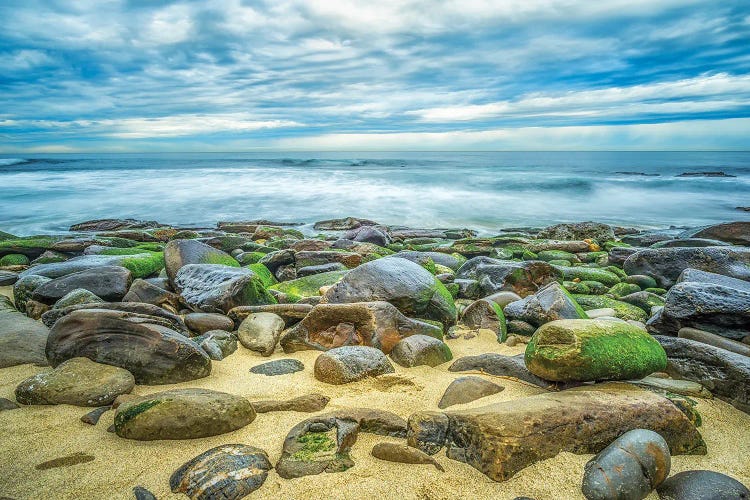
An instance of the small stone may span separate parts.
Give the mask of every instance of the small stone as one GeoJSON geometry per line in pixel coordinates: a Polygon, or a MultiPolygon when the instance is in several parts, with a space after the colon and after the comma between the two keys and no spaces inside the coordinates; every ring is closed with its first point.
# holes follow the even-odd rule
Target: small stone
{"type": "Polygon", "coordinates": [[[275,376],[293,373],[304,370],[304,364],[297,359],[289,358],[287,359],[281,359],[268,362],[250,368],[251,373],[269,376],[275,376]]]}
{"type": "Polygon", "coordinates": [[[97,408],[82,416],[80,420],[84,423],[91,425],[96,425],[100,419],[103,414],[108,411],[113,407],[110,406],[104,406],[97,408]]]}
{"type": "Polygon", "coordinates": [[[137,500],[157,500],[155,496],[147,489],[141,486],[135,486],[133,489],[133,493],[136,499],[137,500]]]}
{"type": "Polygon", "coordinates": [[[19,405],[15,402],[6,398],[0,398],[0,412],[5,411],[12,410],[20,408],[20,405],[19,405]]]}
{"type": "Polygon", "coordinates": [[[187,327],[198,336],[212,330],[217,330],[232,331],[234,328],[234,322],[225,315],[216,313],[190,313],[185,316],[184,320],[187,327]]]}

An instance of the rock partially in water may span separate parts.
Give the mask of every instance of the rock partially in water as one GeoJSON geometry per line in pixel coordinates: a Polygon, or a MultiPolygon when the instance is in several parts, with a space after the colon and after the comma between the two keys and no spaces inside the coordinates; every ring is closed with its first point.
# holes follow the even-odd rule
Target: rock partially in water
{"type": "Polygon", "coordinates": [[[182,465],[170,478],[170,487],[173,493],[183,493],[193,500],[210,500],[214,499],[237,500],[243,498],[259,488],[265,481],[269,471],[272,467],[266,452],[258,448],[242,444],[228,444],[215,447],[201,454],[182,465]]]}
{"type": "Polygon", "coordinates": [[[722,223],[698,228],[686,231],[680,234],[680,238],[705,238],[714,239],[737,245],[750,246],[750,222],[746,221],[736,221],[732,222],[722,223]]]}

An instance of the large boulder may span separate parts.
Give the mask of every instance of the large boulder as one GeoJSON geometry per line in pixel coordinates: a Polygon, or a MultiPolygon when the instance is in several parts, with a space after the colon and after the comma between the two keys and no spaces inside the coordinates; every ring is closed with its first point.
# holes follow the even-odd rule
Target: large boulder
{"type": "Polygon", "coordinates": [[[344,303],[382,301],[390,302],[407,316],[424,318],[439,321],[448,327],[455,323],[457,312],[452,297],[444,285],[429,272],[417,264],[402,258],[383,258],[363,264],[352,270],[326,292],[323,301],[330,303],[344,303]]]}
{"type": "MultiPolygon", "coordinates": [[[[582,454],[599,452],[625,432],[635,429],[646,429],[658,433],[666,440],[672,454],[706,454],[706,445],[698,431],[685,414],[667,398],[629,384],[609,383],[532,396],[473,409],[445,412],[447,427],[443,429],[447,442],[447,457],[467,463],[497,482],[507,480],[524,468],[538,461],[553,457],[563,451],[582,454]]],[[[412,426],[413,415],[410,419],[409,434],[419,433],[419,426],[412,426]]]]}
{"type": "Polygon", "coordinates": [[[169,323],[153,316],[114,310],[84,309],[73,311],[56,321],[47,338],[46,355],[53,368],[70,358],[85,357],[97,362],[120,367],[132,372],[138,384],[165,384],[182,382],[208,376],[211,370],[211,359],[195,342],[168,327],[169,323]]]}
{"type": "Polygon", "coordinates": [[[45,348],[49,331],[47,327],[40,322],[31,319],[22,313],[16,310],[9,298],[0,295],[0,368],[30,363],[46,365],[47,361],[45,354],[45,348]]]}
{"type": "Polygon", "coordinates": [[[583,309],[559,283],[554,282],[547,285],[534,294],[517,301],[508,304],[503,311],[507,318],[521,320],[537,327],[554,320],[565,319],[587,319],[588,317],[583,309]]]}
{"type": "Polygon", "coordinates": [[[393,348],[390,355],[393,360],[400,365],[406,367],[411,367],[425,365],[433,367],[451,360],[453,357],[449,347],[440,339],[428,335],[417,334],[405,338],[398,342],[393,348]]]}
{"type": "Polygon", "coordinates": [[[212,247],[200,241],[189,239],[171,240],[164,248],[164,256],[166,275],[173,285],[179,270],[184,266],[190,264],[220,264],[232,267],[240,267],[239,263],[230,255],[222,251],[212,247]]]}
{"type": "Polygon", "coordinates": [[[750,248],[734,247],[720,247],[643,249],[637,252],[627,258],[622,266],[628,275],[637,274],[643,274],[651,276],[656,279],[659,286],[663,288],[671,287],[685,269],[691,268],[724,275],[744,280],[750,280],[750,248]]]}
{"type": "Polygon", "coordinates": [[[340,385],[388,373],[393,373],[395,370],[383,352],[372,347],[362,346],[345,346],[332,349],[319,355],[314,366],[314,374],[316,379],[331,384],[340,385]]]}
{"type": "Polygon", "coordinates": [[[386,353],[390,352],[401,339],[412,335],[423,334],[435,337],[442,337],[441,329],[434,325],[406,317],[393,305],[388,302],[360,302],[348,304],[319,304],[302,320],[283,334],[280,343],[285,352],[311,349],[324,350],[350,345],[372,346],[386,353]]]}
{"type": "Polygon", "coordinates": [[[43,323],[50,328],[60,319],[75,311],[91,309],[117,311],[142,315],[149,317],[148,322],[160,324],[186,336],[190,336],[191,333],[184,323],[181,317],[162,308],[151,304],[134,302],[110,303],[95,302],[74,305],[62,308],[53,309],[44,313],[41,318],[43,323]]]}
{"type": "Polygon", "coordinates": [[[231,309],[238,306],[276,303],[272,295],[266,290],[262,281],[252,270],[245,268],[237,268],[220,264],[188,264],[181,267],[174,280],[174,285],[185,303],[194,311],[227,313],[231,309]]]}
{"type": "Polygon", "coordinates": [[[540,288],[554,281],[562,281],[562,273],[543,261],[531,261],[519,262],[499,260],[486,257],[475,257],[464,263],[456,272],[456,278],[473,280],[477,281],[483,297],[501,291],[511,291],[522,297],[533,294],[540,288]]]}
{"type": "Polygon", "coordinates": [[[750,221],[735,221],[697,228],[685,231],[680,234],[680,238],[703,238],[714,239],[738,245],[750,246],[750,221]]]}
{"type": "Polygon", "coordinates": [[[559,320],[545,324],[536,331],[527,346],[525,357],[526,366],[534,374],[544,379],[565,382],[577,381],[620,380],[637,379],[666,368],[667,359],[663,348],[649,334],[637,327],[624,322],[604,320],[559,320]]]}
{"type": "Polygon", "coordinates": [[[190,388],[171,390],[143,396],[129,400],[118,406],[114,421],[115,431],[119,437],[138,440],[189,439],[219,435],[239,429],[253,421],[256,415],[251,403],[243,397],[211,390],[190,388]]]}
{"type": "Polygon", "coordinates": [[[601,244],[607,241],[614,240],[615,236],[613,228],[606,224],[588,221],[589,222],[567,223],[559,224],[547,227],[540,231],[537,236],[541,238],[563,240],[577,240],[592,239],[597,241],[601,244]]]}
{"type": "Polygon", "coordinates": [[[750,414],[750,357],[689,339],[664,336],[654,336],[666,352],[668,360],[666,370],[672,376],[698,382],[710,390],[713,394],[745,412],[750,414]]]}
{"type": "Polygon", "coordinates": [[[31,299],[51,305],[72,291],[79,289],[87,290],[103,300],[112,302],[121,301],[128,291],[132,280],[131,270],[118,266],[103,266],[72,273],[52,280],[35,289],[31,299]]]}
{"type": "Polygon", "coordinates": [[[135,379],[131,373],[124,369],[94,362],[86,358],[80,357],[70,359],[64,362],[51,371],[38,374],[23,381],[18,385],[15,391],[16,399],[20,404],[63,404],[98,407],[111,404],[118,395],[129,393],[135,385],[135,379]]]}

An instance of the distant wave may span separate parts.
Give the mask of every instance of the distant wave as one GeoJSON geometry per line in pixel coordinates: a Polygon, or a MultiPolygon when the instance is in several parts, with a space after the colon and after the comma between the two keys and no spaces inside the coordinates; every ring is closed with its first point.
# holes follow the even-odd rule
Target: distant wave
{"type": "Polygon", "coordinates": [[[0,158],[0,166],[7,166],[24,163],[28,163],[30,161],[29,160],[21,158],[0,158]]]}

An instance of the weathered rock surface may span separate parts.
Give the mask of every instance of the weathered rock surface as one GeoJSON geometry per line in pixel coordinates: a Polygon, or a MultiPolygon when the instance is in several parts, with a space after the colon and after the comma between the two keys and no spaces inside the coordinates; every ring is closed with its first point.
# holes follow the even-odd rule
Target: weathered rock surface
{"type": "Polygon", "coordinates": [[[733,352],[746,356],[750,356],[750,345],[740,342],[734,341],[712,333],[697,329],[687,328],[681,328],[678,332],[678,337],[696,341],[733,352]]]}
{"type": "Polygon", "coordinates": [[[569,223],[559,224],[547,227],[540,231],[536,237],[541,238],[563,240],[577,240],[592,239],[597,241],[601,244],[607,241],[614,240],[615,236],[612,226],[601,223],[586,221],[588,222],[569,223]]]}
{"type": "Polygon", "coordinates": [[[126,402],[118,406],[114,424],[117,435],[124,438],[139,440],[178,439],[190,439],[217,435],[233,431],[243,427],[254,420],[255,412],[250,402],[245,398],[226,393],[203,389],[176,389],[139,397],[126,402]]]}
{"type": "Polygon", "coordinates": [[[393,373],[395,370],[382,351],[373,347],[363,346],[346,346],[335,348],[321,354],[316,360],[314,367],[315,378],[323,382],[338,385],[357,381],[367,377],[373,377],[387,373],[393,373]]]}
{"type": "Polygon", "coordinates": [[[281,458],[276,466],[276,472],[283,478],[288,479],[317,474],[324,472],[342,472],[352,467],[354,463],[348,453],[356,441],[359,428],[357,423],[347,419],[340,419],[333,416],[319,416],[301,422],[291,429],[284,441],[281,458]]]}
{"type": "Polygon", "coordinates": [[[221,361],[236,351],[238,347],[237,337],[234,334],[224,330],[212,330],[192,339],[196,343],[207,353],[212,360],[221,361]]]}
{"type": "Polygon", "coordinates": [[[92,232],[113,231],[127,229],[144,229],[157,228],[162,225],[155,221],[144,221],[133,219],[98,219],[96,220],[91,220],[75,224],[70,227],[70,231],[92,232]]]}
{"type": "Polygon", "coordinates": [[[196,343],[171,329],[156,317],[113,310],[84,309],[74,311],[58,320],[50,331],[46,346],[46,355],[52,367],[75,357],[86,357],[97,362],[121,367],[131,372],[139,384],[155,384],[176,383],[208,376],[211,370],[211,359],[196,343]]]}
{"type": "Polygon", "coordinates": [[[271,400],[258,401],[252,403],[256,413],[264,413],[278,411],[308,412],[310,413],[324,410],[331,398],[320,394],[310,394],[295,398],[281,401],[271,400]]]}
{"type": "Polygon", "coordinates": [[[545,286],[536,293],[518,301],[507,304],[503,311],[507,318],[522,320],[536,327],[540,326],[551,321],[562,319],[584,319],[588,318],[585,312],[565,289],[556,281],[545,286]]]}
{"type": "Polygon", "coordinates": [[[15,309],[9,298],[0,295],[0,368],[29,363],[47,365],[47,360],[45,354],[45,348],[49,331],[45,325],[29,318],[15,309]]]}
{"type": "Polygon", "coordinates": [[[120,301],[128,291],[132,280],[131,272],[126,268],[118,266],[103,266],[66,275],[52,280],[35,289],[32,295],[33,300],[51,305],[72,291],[78,289],[85,289],[106,301],[120,301]]]}
{"type": "Polygon", "coordinates": [[[266,452],[258,448],[242,444],[228,444],[213,448],[199,455],[182,465],[170,478],[170,487],[173,493],[183,493],[193,500],[209,500],[213,499],[236,500],[243,498],[259,488],[265,481],[269,471],[272,467],[266,452]]]}
{"type": "Polygon", "coordinates": [[[744,500],[750,497],[750,490],[736,479],[714,471],[702,470],[692,470],[678,473],[664,481],[657,490],[660,500],[744,500]]]}
{"type": "Polygon", "coordinates": [[[197,240],[188,239],[186,240],[175,240],[171,241],[165,246],[164,251],[165,268],[168,279],[174,285],[178,271],[184,266],[190,264],[220,264],[233,267],[239,267],[239,263],[230,255],[197,240]]]}
{"type": "Polygon", "coordinates": [[[184,322],[189,329],[197,335],[200,335],[212,330],[222,330],[231,332],[234,328],[234,322],[225,315],[216,313],[190,313],[184,316],[184,322]]]}
{"type": "Polygon", "coordinates": [[[152,304],[132,302],[126,303],[97,303],[81,304],[48,311],[42,315],[42,322],[49,327],[53,326],[57,320],[75,311],[95,309],[100,310],[117,311],[152,317],[151,322],[164,325],[186,336],[190,336],[190,333],[180,316],[152,304]]]}
{"type": "Polygon", "coordinates": [[[393,348],[390,353],[391,358],[400,365],[406,367],[411,367],[423,365],[434,367],[451,360],[453,357],[449,347],[441,340],[431,336],[417,334],[405,338],[398,342],[393,348]]]}
{"type": "Polygon", "coordinates": [[[372,456],[381,460],[399,463],[410,464],[429,464],[434,466],[439,470],[444,472],[444,468],[433,458],[429,455],[417,449],[407,445],[391,443],[377,443],[371,451],[372,456]]]}
{"type": "Polygon", "coordinates": [[[715,239],[737,245],[750,246],[750,222],[746,221],[735,221],[702,227],[686,231],[680,234],[680,238],[704,238],[715,239]]]}
{"type": "Polygon", "coordinates": [[[179,292],[184,302],[193,310],[197,312],[215,312],[226,313],[237,306],[267,304],[277,302],[265,289],[262,281],[252,270],[245,268],[237,268],[219,264],[188,264],[181,267],[174,280],[174,285],[179,292]]]}
{"type": "Polygon", "coordinates": [[[487,396],[501,392],[505,388],[497,384],[477,376],[468,376],[455,379],[446,389],[438,404],[438,408],[444,409],[457,404],[465,404],[487,396]]]}
{"type": "Polygon", "coordinates": [[[179,296],[172,292],[149,281],[142,279],[134,280],[125,296],[121,299],[124,302],[146,303],[161,307],[168,306],[176,310],[179,308],[179,296]]]}
{"type": "Polygon", "coordinates": [[[470,371],[480,371],[491,375],[509,377],[533,384],[543,388],[551,388],[554,384],[531,373],[527,368],[524,361],[524,355],[508,356],[495,353],[486,353],[474,356],[466,356],[458,359],[449,367],[449,371],[453,372],[470,371]]]}
{"type": "Polygon", "coordinates": [[[412,335],[423,334],[435,337],[441,337],[442,333],[440,328],[431,324],[411,319],[402,314],[396,307],[387,302],[362,302],[347,304],[319,304],[301,321],[284,333],[279,343],[286,353],[308,349],[324,350],[349,345],[361,345],[375,347],[388,354],[401,339],[412,335]]]}
{"type": "Polygon", "coordinates": [[[253,306],[239,306],[229,311],[227,315],[234,320],[236,325],[238,325],[251,314],[262,312],[266,312],[275,314],[281,317],[287,326],[295,323],[304,318],[312,309],[314,305],[308,304],[298,304],[273,304],[253,306]]]}
{"type": "MultiPolygon", "coordinates": [[[[480,299],[473,302],[462,311],[461,318],[461,322],[470,328],[479,329],[488,329],[494,331],[497,335],[498,341],[503,342],[507,337],[507,326],[506,319],[501,306],[492,300],[486,299],[480,299]]],[[[502,293],[511,293],[509,292],[499,292],[502,293]]]]}
{"type": "Polygon", "coordinates": [[[267,362],[250,368],[251,373],[269,376],[278,376],[293,373],[304,370],[304,365],[301,361],[291,358],[289,359],[280,359],[267,362]]]}
{"type": "Polygon", "coordinates": [[[241,344],[246,348],[252,351],[257,352],[264,356],[270,356],[274,351],[279,338],[285,326],[284,320],[279,316],[273,313],[267,312],[253,313],[246,317],[239,326],[237,333],[241,344]]]}
{"type": "Polygon", "coordinates": [[[79,272],[103,267],[114,266],[124,267],[130,270],[133,278],[144,278],[160,271],[163,267],[163,260],[160,253],[145,252],[131,255],[85,255],[72,258],[63,262],[35,265],[20,273],[21,277],[32,275],[43,276],[53,279],[79,272]]]}
{"type": "Polygon", "coordinates": [[[38,374],[22,381],[15,390],[16,399],[19,403],[29,405],[66,404],[80,406],[91,406],[96,407],[111,404],[118,395],[128,393],[132,390],[135,384],[135,380],[132,374],[126,370],[117,367],[96,363],[86,358],[73,358],[57,366],[54,370],[38,374]]]}
{"type": "Polygon", "coordinates": [[[468,279],[477,281],[481,296],[477,298],[493,294],[500,291],[511,291],[522,297],[535,293],[538,289],[554,281],[562,280],[562,273],[545,262],[539,261],[528,261],[522,262],[506,261],[484,257],[476,257],[464,263],[456,272],[456,279],[468,279]]]}

